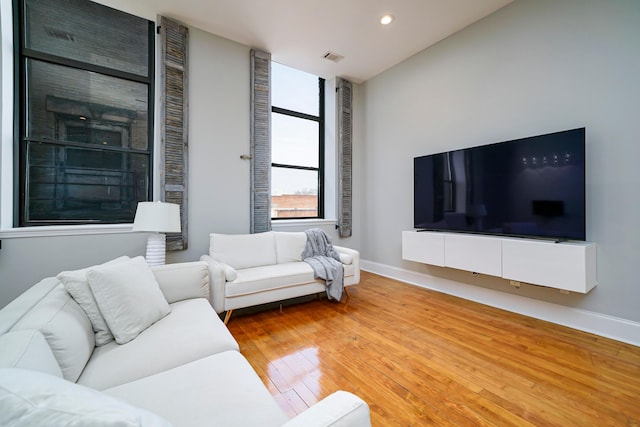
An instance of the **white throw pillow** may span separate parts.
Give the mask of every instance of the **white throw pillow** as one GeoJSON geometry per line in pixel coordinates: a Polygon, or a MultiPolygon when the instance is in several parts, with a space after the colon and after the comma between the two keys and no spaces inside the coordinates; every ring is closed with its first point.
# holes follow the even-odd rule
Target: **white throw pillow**
{"type": "Polygon", "coordinates": [[[353,260],[353,258],[350,254],[340,253],[339,254],[340,262],[343,264],[348,265],[352,264],[353,260]]]}
{"type": "Polygon", "coordinates": [[[51,374],[62,378],[63,374],[55,356],[42,333],[36,329],[28,329],[24,330],[13,331],[0,335],[0,368],[17,368],[35,370],[51,374]]]}
{"type": "Polygon", "coordinates": [[[133,406],[95,390],[62,379],[54,376],[35,371],[19,369],[0,369],[0,425],[9,425],[14,427],[47,426],[82,426],[105,427],[170,427],[170,423],[159,416],[148,411],[133,406]]]}
{"type": "Polygon", "coordinates": [[[90,270],[87,274],[88,281],[98,306],[118,344],[123,344],[132,340],[148,327],[165,316],[170,312],[170,308],[152,272],[143,257],[137,257],[121,263],[96,267],[90,270]]]}
{"type": "Polygon", "coordinates": [[[60,282],[56,287],[27,312],[23,316],[13,327],[11,331],[31,330],[35,329],[40,331],[54,355],[65,379],[76,382],[95,348],[95,335],[90,321],[83,309],[73,299],[60,282]]]}
{"type": "MultiPolygon", "coordinates": [[[[67,291],[86,313],[92,325],[95,335],[95,346],[101,346],[114,340],[114,338],[104,318],[100,312],[89,286],[87,279],[87,273],[92,267],[88,267],[83,269],[71,271],[65,271],[58,274],[57,278],[64,286],[67,291]]],[[[123,262],[130,259],[128,256],[122,256],[101,265],[106,265],[123,262]]]]}
{"type": "Polygon", "coordinates": [[[225,273],[225,277],[226,281],[230,282],[236,280],[237,276],[237,272],[234,268],[229,265],[225,263],[220,263],[224,266],[223,267],[225,273]]]}

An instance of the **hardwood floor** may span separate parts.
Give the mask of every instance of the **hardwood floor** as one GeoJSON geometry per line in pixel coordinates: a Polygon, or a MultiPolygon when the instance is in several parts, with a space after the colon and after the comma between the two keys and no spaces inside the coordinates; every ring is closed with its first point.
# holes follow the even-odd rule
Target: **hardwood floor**
{"type": "Polygon", "coordinates": [[[339,304],[322,299],[278,309],[243,315],[235,313],[228,326],[247,358],[285,411],[292,416],[336,390],[343,389],[357,394],[369,404],[373,426],[466,425],[523,426],[640,426],[640,348],[402,283],[363,271],[361,284],[350,288],[351,300],[339,304]]]}

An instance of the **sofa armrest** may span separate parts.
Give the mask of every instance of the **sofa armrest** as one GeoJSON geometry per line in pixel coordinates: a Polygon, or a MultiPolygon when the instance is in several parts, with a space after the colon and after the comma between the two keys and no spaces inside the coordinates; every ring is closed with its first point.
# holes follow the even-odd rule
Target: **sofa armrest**
{"type": "Polygon", "coordinates": [[[349,248],[333,245],[334,249],[340,254],[345,254],[349,256],[352,260],[351,264],[353,265],[354,269],[354,274],[351,284],[358,284],[360,281],[360,256],[359,251],[349,248]]]}
{"type": "Polygon", "coordinates": [[[320,401],[286,423],[283,427],[324,427],[328,426],[337,427],[371,427],[369,406],[362,399],[351,393],[344,391],[337,391],[320,401]]]}
{"type": "Polygon", "coordinates": [[[216,260],[208,255],[201,255],[200,260],[206,263],[209,271],[210,287],[210,302],[217,314],[225,311],[225,303],[224,305],[226,280],[225,268],[226,264],[216,260]]]}
{"type": "Polygon", "coordinates": [[[185,262],[150,267],[153,272],[162,292],[169,303],[173,303],[178,301],[195,298],[205,298],[209,299],[210,295],[209,284],[209,276],[207,264],[203,262],[185,262]]]}

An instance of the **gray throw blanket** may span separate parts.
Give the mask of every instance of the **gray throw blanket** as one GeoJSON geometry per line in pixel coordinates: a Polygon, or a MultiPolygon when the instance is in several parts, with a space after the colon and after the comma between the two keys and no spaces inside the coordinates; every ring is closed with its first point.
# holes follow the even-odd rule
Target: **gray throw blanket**
{"type": "Polygon", "coordinates": [[[310,229],[305,231],[307,238],[305,248],[302,254],[302,259],[310,265],[314,272],[314,277],[325,280],[326,284],[326,290],[328,298],[340,301],[343,292],[344,272],[342,263],[340,261],[339,255],[333,247],[329,238],[323,230],[319,229],[310,229]]]}

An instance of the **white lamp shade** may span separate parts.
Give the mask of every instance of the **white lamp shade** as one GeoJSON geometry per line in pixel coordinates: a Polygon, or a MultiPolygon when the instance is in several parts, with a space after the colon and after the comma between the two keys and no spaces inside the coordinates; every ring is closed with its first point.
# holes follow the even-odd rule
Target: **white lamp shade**
{"type": "Polygon", "coordinates": [[[170,203],[158,202],[139,202],[137,208],[133,226],[133,231],[168,233],[177,233],[181,231],[180,210],[179,205],[170,203]]]}

